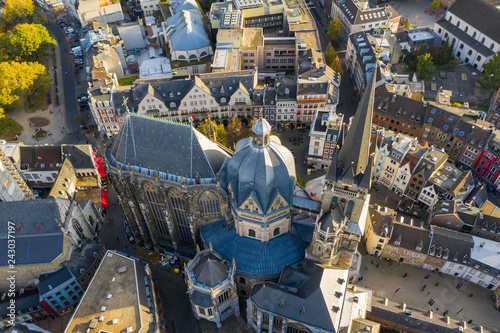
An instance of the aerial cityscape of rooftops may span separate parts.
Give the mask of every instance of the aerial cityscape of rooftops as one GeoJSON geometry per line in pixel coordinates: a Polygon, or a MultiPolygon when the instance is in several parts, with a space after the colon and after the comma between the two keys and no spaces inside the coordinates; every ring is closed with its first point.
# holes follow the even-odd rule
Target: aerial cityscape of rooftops
{"type": "Polygon", "coordinates": [[[260,333],[457,332],[500,333],[500,0],[1,0],[0,25],[0,332],[136,333],[256,332],[260,333]]]}

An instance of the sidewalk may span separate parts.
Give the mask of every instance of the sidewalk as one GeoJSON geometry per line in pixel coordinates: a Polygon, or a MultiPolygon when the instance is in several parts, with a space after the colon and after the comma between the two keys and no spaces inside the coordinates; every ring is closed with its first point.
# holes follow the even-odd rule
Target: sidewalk
{"type": "Polygon", "coordinates": [[[466,284],[464,280],[447,275],[437,273],[404,264],[400,265],[366,255],[363,248],[359,250],[363,253],[360,275],[364,278],[359,282],[354,283],[373,290],[376,297],[385,298],[397,303],[406,303],[407,307],[423,311],[433,310],[435,314],[440,316],[447,310],[450,317],[461,321],[472,321],[472,327],[479,325],[492,329],[500,330],[500,312],[493,307],[493,303],[491,299],[492,292],[473,283],[466,284]],[[459,291],[455,288],[459,282],[464,284],[459,291]],[[432,307],[428,303],[430,299],[435,301],[432,307]],[[424,285],[427,285],[423,292],[421,289],[424,285]],[[403,278],[406,272],[408,277],[403,278]],[[429,279],[424,278],[429,274],[429,279]]]}

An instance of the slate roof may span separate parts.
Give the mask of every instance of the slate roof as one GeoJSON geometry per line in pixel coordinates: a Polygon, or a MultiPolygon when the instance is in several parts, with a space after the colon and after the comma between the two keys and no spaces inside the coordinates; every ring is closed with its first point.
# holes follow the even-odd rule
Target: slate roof
{"type": "Polygon", "coordinates": [[[113,161],[119,162],[123,170],[128,170],[128,164],[135,167],[135,171],[145,173],[154,176],[154,170],[158,170],[160,178],[168,179],[168,175],[182,176],[191,179],[208,179],[215,178],[228,155],[214,143],[189,125],[182,124],[149,117],[129,114],[123,124],[110,152],[113,161]]]}
{"type": "MultiPolygon", "coordinates": [[[[236,152],[225,164],[221,173],[221,186],[227,190],[231,183],[231,186],[234,203],[239,208],[251,195],[265,215],[279,193],[288,204],[291,204],[295,182],[295,163],[293,155],[286,147],[282,145],[278,137],[272,135],[269,140],[269,145],[261,146],[254,142],[254,138],[248,138],[240,140],[236,146],[236,152]]],[[[270,126],[267,120],[263,119],[255,122],[252,129],[257,131],[256,135],[270,131],[270,126]]]]}
{"type": "Polygon", "coordinates": [[[452,261],[463,262],[464,258],[471,258],[471,251],[474,245],[473,237],[470,235],[451,230],[435,226],[431,226],[433,234],[431,243],[429,245],[429,250],[428,255],[434,257],[441,258],[445,260],[452,261]]]}
{"type": "MultiPolygon", "coordinates": [[[[97,259],[97,257],[106,247],[102,244],[85,243],[83,246],[72,251],[70,259],[68,261],[68,268],[70,269],[74,276],[78,278],[82,275],[80,271],[82,269],[86,270],[85,271],[84,275],[92,266],[97,259]]],[[[80,203],[80,205],[83,210],[83,203],[80,203]]]]}
{"type": "Polygon", "coordinates": [[[329,332],[337,332],[340,314],[343,304],[341,296],[345,294],[347,279],[347,270],[339,269],[332,266],[328,268],[323,268],[308,260],[303,260],[289,267],[285,267],[280,277],[278,284],[269,282],[257,284],[253,287],[250,299],[258,308],[282,317],[290,319],[329,332]],[[337,312],[332,308],[338,308],[337,312]]]}
{"type": "Polygon", "coordinates": [[[455,15],[473,27],[494,40],[498,43],[500,43],[500,36],[498,32],[500,29],[500,11],[494,6],[482,0],[455,0],[452,5],[448,9],[449,12],[455,15]]]}
{"type": "MultiPolygon", "coordinates": [[[[197,76],[192,76],[188,79],[170,80],[163,80],[158,82],[140,83],[136,83],[133,87],[131,92],[132,98],[132,103],[137,106],[153,88],[155,96],[161,100],[169,110],[177,110],[182,100],[189,91],[195,86],[210,94],[221,105],[227,105],[232,95],[240,88],[246,89],[252,98],[256,71],[254,70],[244,70],[242,71],[223,73],[215,73],[201,74],[197,76]],[[226,102],[221,102],[222,97],[226,99],[226,102]]],[[[133,107],[129,110],[134,111],[133,107]]]]}
{"type": "Polygon", "coordinates": [[[200,12],[183,10],[176,13],[176,14],[166,20],[166,23],[174,32],[169,36],[171,51],[187,51],[200,49],[211,45],[203,26],[203,22],[200,12]]]}
{"type": "Polygon", "coordinates": [[[333,180],[341,179],[345,177],[354,181],[354,183],[359,184],[363,181],[364,174],[368,175],[367,177],[371,178],[371,171],[372,159],[370,156],[370,149],[373,148],[370,142],[373,112],[374,95],[376,75],[372,74],[361,100],[358,106],[353,120],[350,126],[340,151],[336,150],[332,159],[332,163],[327,174],[326,179],[333,180]]]}
{"type": "MultiPolygon", "coordinates": [[[[15,231],[16,241],[16,265],[30,265],[35,264],[50,263],[62,253],[64,236],[62,232],[57,224],[56,219],[62,219],[56,200],[61,200],[53,198],[51,199],[22,201],[12,202],[0,202],[0,221],[5,224],[9,221],[13,222],[21,229],[15,231]]],[[[0,250],[7,254],[8,238],[7,227],[5,225],[1,227],[0,238],[0,250]]],[[[8,257],[3,254],[0,258],[0,267],[8,265],[8,257]]]]}
{"type": "Polygon", "coordinates": [[[192,294],[190,296],[191,301],[196,305],[201,307],[208,308],[213,307],[213,303],[211,298],[210,295],[201,292],[197,290],[194,290],[192,294]]]}
{"type": "Polygon", "coordinates": [[[66,283],[66,282],[75,278],[68,267],[64,267],[54,272],[46,273],[40,275],[38,288],[40,293],[40,297],[43,298],[45,294],[50,292],[52,289],[56,288],[61,285],[66,283]]]}
{"type": "Polygon", "coordinates": [[[394,211],[385,207],[377,207],[383,210],[378,210],[371,207],[369,209],[369,213],[373,226],[373,230],[375,234],[381,236],[386,237],[390,237],[393,228],[394,216],[391,215],[395,212],[394,211]],[[384,208],[388,211],[383,211],[384,208]]]}
{"type": "MultiPolygon", "coordinates": [[[[483,44],[478,41],[474,38],[450,22],[444,19],[439,20],[435,23],[440,26],[445,30],[449,31],[450,33],[454,35],[461,41],[470,47],[486,57],[490,57],[490,56],[494,55],[494,52],[483,44]]],[[[495,33],[488,36],[493,39],[497,38],[498,32],[495,36],[495,33]]]]}
{"type": "Polygon", "coordinates": [[[96,167],[93,159],[92,150],[91,146],[87,145],[62,145],[62,153],[65,154],[75,169],[92,169],[96,167]]]}
{"type": "Polygon", "coordinates": [[[361,30],[361,32],[354,33],[348,36],[354,48],[356,55],[357,61],[361,68],[363,77],[368,81],[370,73],[374,68],[376,61],[375,53],[367,36],[365,32],[361,30]]]}
{"type": "Polygon", "coordinates": [[[219,221],[201,227],[201,234],[205,245],[212,244],[213,250],[229,260],[234,258],[238,273],[247,277],[260,278],[275,278],[279,276],[284,267],[304,258],[305,251],[311,240],[314,227],[310,225],[296,223],[292,223],[292,227],[289,232],[273,238],[267,242],[262,242],[258,240],[238,235],[234,228],[230,228],[224,227],[224,221],[219,221]]]}
{"type": "Polygon", "coordinates": [[[326,95],[328,92],[328,84],[329,83],[320,81],[318,82],[313,82],[299,83],[298,86],[298,90],[297,94],[300,95],[326,95]]]}
{"type": "Polygon", "coordinates": [[[481,207],[488,199],[488,195],[487,188],[485,184],[481,184],[483,185],[478,185],[474,186],[474,187],[463,200],[464,204],[471,204],[476,207],[481,207]]]}
{"type": "MultiPolygon", "coordinates": [[[[39,299],[39,291],[29,291],[23,294],[17,294],[15,297],[15,307],[16,311],[22,311],[22,313],[33,312],[28,310],[30,308],[36,309],[40,306],[39,299]]],[[[11,297],[6,297],[4,301],[0,301],[0,318],[5,318],[10,311],[7,307],[10,302],[11,297]]]]}
{"type": "Polygon", "coordinates": [[[422,250],[417,252],[427,253],[430,243],[429,230],[427,229],[418,227],[403,223],[395,222],[393,224],[393,230],[391,238],[389,241],[389,244],[413,251],[417,251],[416,250],[417,245],[421,246],[422,250]],[[396,241],[400,243],[400,245],[396,245],[396,241]]]}
{"type": "Polygon", "coordinates": [[[223,262],[213,254],[210,253],[201,257],[193,269],[194,276],[194,280],[198,283],[206,286],[210,288],[214,287],[229,278],[230,266],[223,262]]]}
{"type": "Polygon", "coordinates": [[[423,127],[427,110],[423,103],[403,96],[397,95],[395,93],[388,91],[387,86],[384,84],[376,88],[375,93],[374,112],[383,115],[402,121],[408,124],[411,124],[418,128],[422,128],[423,127]]]}
{"type": "Polygon", "coordinates": [[[63,158],[60,146],[20,146],[20,162],[22,170],[37,171],[43,171],[58,170],[63,158]]]}

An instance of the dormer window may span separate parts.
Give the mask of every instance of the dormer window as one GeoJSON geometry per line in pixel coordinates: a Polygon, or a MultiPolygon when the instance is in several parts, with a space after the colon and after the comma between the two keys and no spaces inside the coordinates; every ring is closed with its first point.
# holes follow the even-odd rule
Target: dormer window
{"type": "Polygon", "coordinates": [[[226,98],[224,97],[223,96],[220,100],[221,103],[226,103],[226,98]]]}
{"type": "Polygon", "coordinates": [[[449,250],[447,249],[445,249],[443,253],[442,259],[443,258],[445,260],[447,260],[449,256],[449,250]]]}
{"type": "Polygon", "coordinates": [[[173,98],[174,97],[174,93],[172,92],[170,92],[169,95],[170,98],[173,98]]]}
{"type": "Polygon", "coordinates": [[[171,108],[175,108],[176,106],[175,102],[171,102],[170,105],[171,108]]]}
{"type": "Polygon", "coordinates": [[[434,256],[436,252],[436,250],[435,245],[432,245],[430,249],[430,253],[428,253],[432,256],[434,256]]]}

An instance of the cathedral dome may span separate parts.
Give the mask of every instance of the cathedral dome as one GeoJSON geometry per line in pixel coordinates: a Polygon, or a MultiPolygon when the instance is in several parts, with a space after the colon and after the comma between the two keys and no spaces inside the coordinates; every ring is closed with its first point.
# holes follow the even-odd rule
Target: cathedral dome
{"type": "Polygon", "coordinates": [[[231,186],[232,202],[238,208],[251,196],[265,215],[279,194],[290,205],[295,184],[295,162],[292,153],[282,145],[278,137],[270,135],[271,127],[267,121],[263,118],[256,120],[252,128],[255,137],[240,140],[236,146],[236,152],[234,156],[227,160],[221,175],[221,184],[227,191],[231,186]]]}

